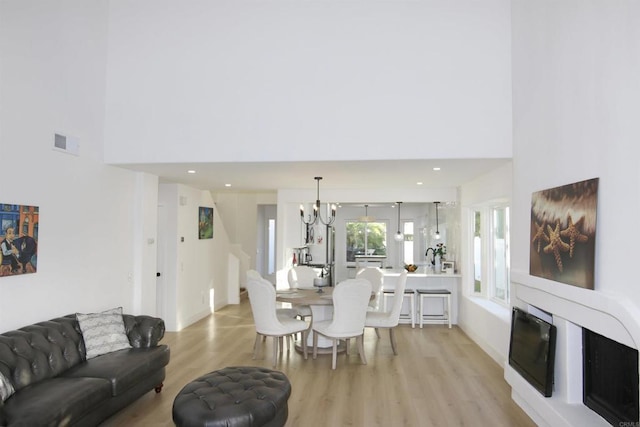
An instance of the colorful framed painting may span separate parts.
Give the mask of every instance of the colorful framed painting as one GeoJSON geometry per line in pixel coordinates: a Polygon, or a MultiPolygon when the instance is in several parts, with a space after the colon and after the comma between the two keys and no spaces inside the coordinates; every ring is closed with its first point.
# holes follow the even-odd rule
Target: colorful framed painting
{"type": "Polygon", "coordinates": [[[39,220],[39,207],[31,206],[0,203],[0,277],[33,273],[37,272],[37,256],[39,220]]]}
{"type": "Polygon", "coordinates": [[[575,286],[588,289],[594,289],[597,197],[599,178],[591,179],[532,193],[530,235],[530,274],[575,286]]]}
{"type": "Polygon", "coordinates": [[[213,238],[213,208],[209,207],[199,207],[199,212],[198,231],[199,239],[209,239],[213,238]]]}

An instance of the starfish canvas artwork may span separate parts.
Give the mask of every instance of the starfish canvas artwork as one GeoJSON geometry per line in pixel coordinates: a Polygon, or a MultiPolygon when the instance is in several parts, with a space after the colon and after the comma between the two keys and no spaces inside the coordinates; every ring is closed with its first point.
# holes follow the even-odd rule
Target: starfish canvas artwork
{"type": "Polygon", "coordinates": [[[596,221],[598,178],[595,178],[533,193],[531,206],[530,259],[530,274],[536,276],[588,289],[594,289],[596,221]]]}

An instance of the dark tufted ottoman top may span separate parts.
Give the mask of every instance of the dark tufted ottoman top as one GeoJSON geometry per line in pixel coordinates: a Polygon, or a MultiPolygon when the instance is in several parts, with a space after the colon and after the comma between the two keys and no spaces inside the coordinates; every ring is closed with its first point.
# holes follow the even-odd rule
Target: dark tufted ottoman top
{"type": "Polygon", "coordinates": [[[227,367],[202,376],[187,384],[177,395],[173,404],[173,420],[177,426],[184,427],[204,426],[208,427],[275,426],[284,426],[288,416],[288,399],[291,393],[291,386],[287,377],[281,372],[259,367],[227,367]]]}

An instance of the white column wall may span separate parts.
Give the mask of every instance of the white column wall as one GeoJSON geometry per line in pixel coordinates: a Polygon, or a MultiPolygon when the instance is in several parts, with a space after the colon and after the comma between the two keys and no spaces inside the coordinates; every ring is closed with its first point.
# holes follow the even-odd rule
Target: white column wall
{"type": "MultiPolygon", "coordinates": [[[[580,351],[567,333],[575,326],[583,326],[636,348],[640,345],[640,291],[631,272],[640,255],[640,248],[633,243],[635,217],[640,209],[640,124],[636,118],[640,106],[640,49],[640,26],[636,25],[640,10],[639,2],[565,1],[560,2],[515,0],[513,4],[514,180],[512,227],[512,254],[514,299],[520,303],[529,303],[554,314],[563,325],[558,330],[559,347],[556,352],[556,360],[580,360],[580,351]],[[595,290],[587,290],[529,275],[530,227],[531,196],[532,192],[599,177],[595,269],[595,290]]],[[[604,420],[585,407],[580,408],[573,404],[576,399],[567,391],[582,387],[582,378],[563,363],[556,372],[557,394],[547,400],[538,396],[518,380],[507,377],[513,387],[514,397],[540,425],[607,425],[604,420]]]]}

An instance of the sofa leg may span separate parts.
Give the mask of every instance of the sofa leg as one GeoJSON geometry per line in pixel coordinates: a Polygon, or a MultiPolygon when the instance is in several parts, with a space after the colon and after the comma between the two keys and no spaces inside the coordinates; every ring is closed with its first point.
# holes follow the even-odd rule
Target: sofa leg
{"type": "Polygon", "coordinates": [[[161,392],[163,387],[163,383],[161,383],[155,387],[155,391],[156,393],[160,393],[161,392]]]}

